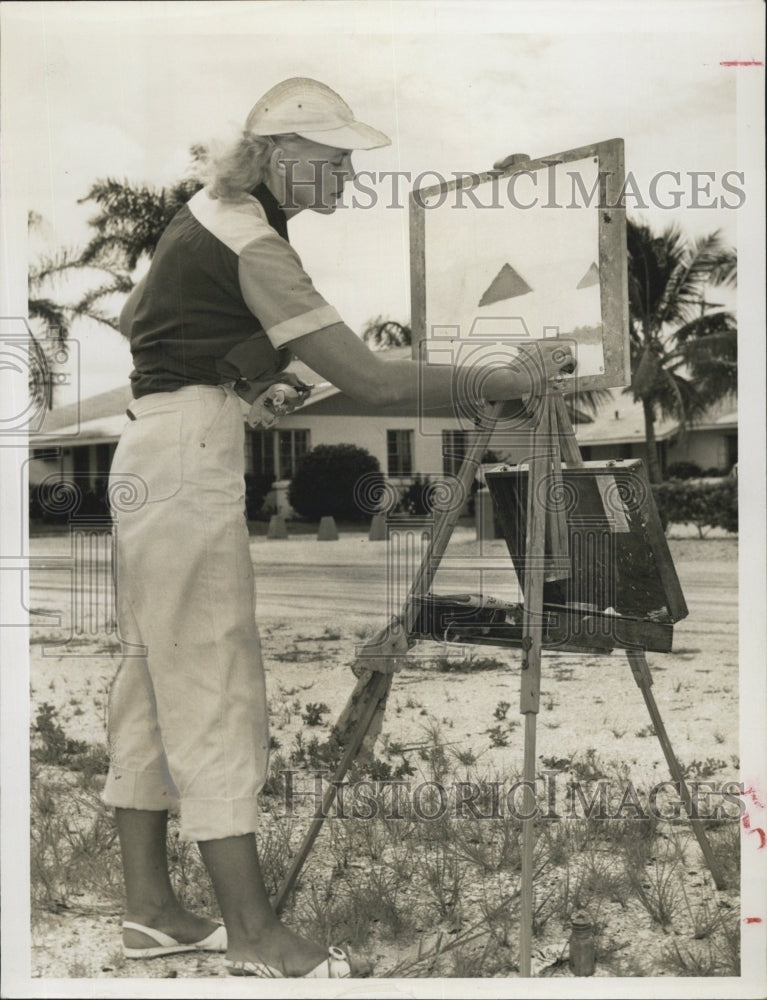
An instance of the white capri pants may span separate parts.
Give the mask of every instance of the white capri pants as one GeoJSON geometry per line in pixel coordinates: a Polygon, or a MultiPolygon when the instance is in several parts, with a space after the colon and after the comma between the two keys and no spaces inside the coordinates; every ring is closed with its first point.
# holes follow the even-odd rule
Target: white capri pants
{"type": "Polygon", "coordinates": [[[257,797],[267,776],[269,740],[264,675],[256,623],[254,580],[244,508],[244,427],[241,401],[231,386],[195,386],[140,397],[129,405],[135,417],[123,430],[110,471],[110,502],[114,519],[117,614],[123,657],[110,691],[108,726],[111,763],[103,798],[112,807],[162,811],[179,803],[182,839],[211,840],[254,832],[258,822],[257,797]]]}

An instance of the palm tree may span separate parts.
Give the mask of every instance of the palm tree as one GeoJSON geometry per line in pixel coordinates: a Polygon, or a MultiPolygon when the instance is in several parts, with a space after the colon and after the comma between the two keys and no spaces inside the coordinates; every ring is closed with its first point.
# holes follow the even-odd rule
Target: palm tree
{"type": "Polygon", "coordinates": [[[392,320],[386,319],[379,315],[367,323],[362,332],[362,339],[370,346],[371,350],[383,350],[395,347],[410,345],[412,341],[412,332],[410,326],[392,320]]]}
{"type": "MultiPolygon", "coordinates": [[[[52,404],[53,374],[51,368],[51,356],[65,345],[74,321],[84,316],[119,331],[118,317],[108,310],[109,297],[116,294],[128,294],[134,286],[133,273],[142,256],[152,256],[162,233],[173,216],[202,185],[197,175],[207,156],[205,147],[197,145],[190,149],[190,168],[186,177],[167,188],[156,188],[110,178],[96,180],[79,203],[94,201],[99,211],[88,221],[94,233],[83,249],[63,249],[50,256],[42,256],[30,266],[28,274],[28,311],[30,319],[37,319],[45,327],[47,346],[32,334],[33,361],[30,391],[36,399],[44,399],[49,409],[52,404]],[[73,303],[63,304],[50,296],[54,286],[75,270],[89,269],[95,273],[97,283],[73,303]]],[[[31,229],[40,228],[43,221],[37,212],[29,212],[28,223],[31,229]]]]}
{"type": "MultiPolygon", "coordinates": [[[[50,255],[41,255],[28,267],[28,315],[30,320],[37,321],[37,334],[30,328],[32,361],[30,379],[30,393],[33,399],[42,400],[50,410],[52,403],[54,376],[53,367],[55,355],[65,349],[74,321],[86,317],[118,330],[117,318],[104,311],[103,300],[111,294],[129,292],[133,286],[128,276],[118,271],[111,271],[106,265],[84,260],[82,251],[72,248],[63,248],[50,255]],[[92,269],[102,278],[106,273],[106,281],[84,293],[75,302],[63,303],[51,297],[56,286],[74,270],[92,269]]],[[[29,212],[27,225],[32,229],[39,229],[44,222],[38,213],[29,212]]]]}
{"type": "Polygon", "coordinates": [[[718,231],[690,241],[673,224],[657,236],[647,223],[628,220],[627,233],[632,381],[628,391],[643,405],[649,481],[658,482],[662,479],[655,436],[655,421],[660,415],[678,419],[683,433],[688,423],[713,403],[737,390],[737,324],[732,312],[715,307],[713,312],[704,297],[708,285],[736,286],[737,260],[735,249],[725,246],[718,231]]]}
{"type": "Polygon", "coordinates": [[[79,203],[94,201],[100,210],[88,222],[95,232],[81,254],[82,264],[98,266],[115,273],[130,277],[142,256],[152,257],[161,235],[173,217],[202,185],[198,179],[185,178],[169,187],[157,188],[109,178],[95,182],[79,203]]]}

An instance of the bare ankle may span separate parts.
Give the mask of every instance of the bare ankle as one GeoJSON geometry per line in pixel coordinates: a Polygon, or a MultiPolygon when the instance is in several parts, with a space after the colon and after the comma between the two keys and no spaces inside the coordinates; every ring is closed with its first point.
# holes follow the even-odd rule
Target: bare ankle
{"type": "Polygon", "coordinates": [[[133,906],[128,906],[126,910],[126,919],[147,926],[152,927],[183,912],[183,908],[175,897],[161,901],[142,902],[133,906]]]}

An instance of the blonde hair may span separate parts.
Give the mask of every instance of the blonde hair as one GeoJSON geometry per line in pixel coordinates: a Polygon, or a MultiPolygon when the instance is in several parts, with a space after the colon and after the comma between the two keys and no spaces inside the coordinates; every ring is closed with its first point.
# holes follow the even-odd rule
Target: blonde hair
{"type": "Polygon", "coordinates": [[[257,135],[244,130],[236,141],[218,151],[212,149],[207,160],[203,179],[210,197],[217,199],[238,201],[265,181],[268,163],[274,148],[274,142],[271,137],[257,135]]]}
{"type": "Polygon", "coordinates": [[[295,134],[263,136],[244,130],[236,141],[224,147],[218,152],[211,150],[206,162],[203,181],[210,196],[215,199],[237,201],[242,199],[266,180],[269,162],[276,145],[297,151],[307,145],[307,140],[295,134]]]}

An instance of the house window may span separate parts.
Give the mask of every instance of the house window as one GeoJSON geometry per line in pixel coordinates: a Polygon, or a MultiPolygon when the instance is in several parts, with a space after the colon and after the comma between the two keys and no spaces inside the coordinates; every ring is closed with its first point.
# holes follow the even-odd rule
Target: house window
{"type": "Polygon", "coordinates": [[[464,430],[442,430],[442,437],[443,473],[447,476],[454,476],[458,474],[469,445],[469,433],[464,430]]]}
{"type": "Polygon", "coordinates": [[[253,430],[250,435],[250,443],[249,454],[246,454],[246,472],[271,476],[277,479],[289,479],[294,476],[298,463],[303,455],[310,450],[310,432],[306,430],[253,430]]]}
{"type": "Polygon", "coordinates": [[[408,476],[413,474],[413,430],[387,430],[387,468],[389,476],[408,476]]]}
{"type": "Polygon", "coordinates": [[[274,431],[253,430],[250,436],[251,442],[251,462],[246,464],[246,468],[250,465],[249,472],[269,476],[275,476],[274,431]]]}
{"type": "Polygon", "coordinates": [[[282,430],[277,432],[278,437],[279,479],[292,479],[301,457],[309,451],[309,430],[282,430]]]}
{"type": "Polygon", "coordinates": [[[109,474],[113,456],[116,449],[116,444],[110,443],[102,443],[96,445],[95,458],[95,468],[96,480],[106,481],[109,474]]]}

